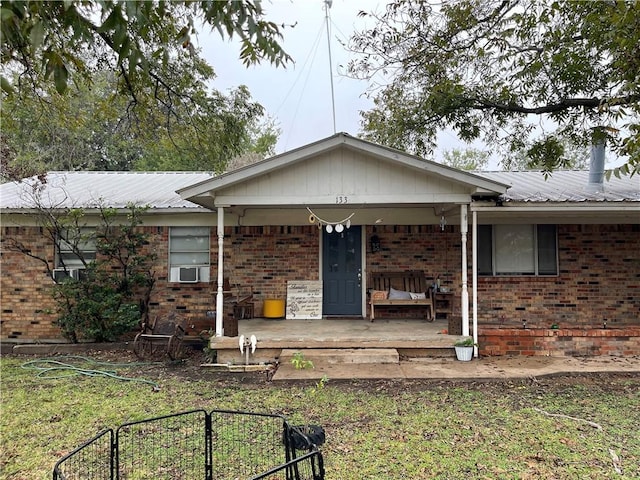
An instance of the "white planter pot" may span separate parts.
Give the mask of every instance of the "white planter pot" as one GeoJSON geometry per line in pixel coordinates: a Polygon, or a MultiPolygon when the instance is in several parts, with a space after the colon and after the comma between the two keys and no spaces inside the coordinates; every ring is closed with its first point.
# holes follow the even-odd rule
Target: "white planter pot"
{"type": "Polygon", "coordinates": [[[455,346],[454,349],[455,347],[456,356],[459,361],[469,361],[472,359],[473,355],[474,347],[472,346],[455,346]]]}

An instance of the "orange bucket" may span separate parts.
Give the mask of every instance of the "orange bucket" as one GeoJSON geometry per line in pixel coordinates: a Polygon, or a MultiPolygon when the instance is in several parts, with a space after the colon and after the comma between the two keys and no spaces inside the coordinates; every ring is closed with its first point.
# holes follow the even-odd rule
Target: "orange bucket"
{"type": "Polygon", "coordinates": [[[285,315],[285,301],[281,299],[265,299],[263,307],[263,317],[268,318],[283,318],[285,315]]]}

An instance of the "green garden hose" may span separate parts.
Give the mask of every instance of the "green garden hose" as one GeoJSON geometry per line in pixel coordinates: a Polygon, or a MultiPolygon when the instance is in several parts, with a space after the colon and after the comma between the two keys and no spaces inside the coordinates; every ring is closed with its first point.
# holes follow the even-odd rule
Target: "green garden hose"
{"type": "Polygon", "coordinates": [[[154,392],[160,389],[159,385],[153,381],[141,378],[133,378],[120,376],[114,368],[126,368],[144,366],[150,363],[118,363],[102,362],[86,357],[69,355],[67,356],[60,356],[53,358],[44,358],[26,362],[21,367],[28,370],[34,370],[38,371],[37,377],[48,379],[57,379],[83,375],[91,377],[97,377],[99,376],[111,378],[116,380],[143,383],[149,384],[153,386],[154,392]],[[63,362],[62,359],[79,362],[84,362],[88,368],[81,366],[63,362]]]}

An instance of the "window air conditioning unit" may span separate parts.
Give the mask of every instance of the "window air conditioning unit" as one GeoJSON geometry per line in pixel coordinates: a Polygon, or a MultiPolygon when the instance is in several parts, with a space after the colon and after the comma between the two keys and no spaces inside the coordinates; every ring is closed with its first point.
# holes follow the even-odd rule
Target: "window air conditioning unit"
{"type": "Polygon", "coordinates": [[[179,282],[184,283],[197,283],[199,280],[199,267],[179,267],[179,282]]]}
{"type": "Polygon", "coordinates": [[[184,283],[208,283],[210,280],[210,266],[175,266],[170,268],[169,282],[184,283]]]}
{"type": "Polygon", "coordinates": [[[83,277],[82,272],[83,269],[70,269],[58,268],[53,270],[53,274],[52,276],[55,282],[59,283],[63,281],[67,278],[71,278],[75,280],[79,280],[83,277]]]}

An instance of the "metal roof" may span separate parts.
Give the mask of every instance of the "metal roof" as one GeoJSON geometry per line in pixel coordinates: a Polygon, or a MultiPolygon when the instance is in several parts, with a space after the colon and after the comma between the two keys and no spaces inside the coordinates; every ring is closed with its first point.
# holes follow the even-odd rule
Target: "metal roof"
{"type": "MultiPolygon", "coordinates": [[[[111,172],[80,171],[76,172],[47,172],[46,183],[40,194],[40,205],[49,208],[93,208],[101,206],[116,208],[124,208],[130,203],[157,209],[171,209],[184,208],[205,210],[201,207],[181,198],[176,191],[187,186],[212,178],[213,174],[205,172],[111,172]]],[[[1,209],[32,208],[36,206],[33,187],[39,184],[37,178],[33,177],[19,182],[11,182],[0,185],[0,205],[1,209]]]]}
{"type": "Polygon", "coordinates": [[[490,172],[475,172],[492,180],[502,182],[512,186],[501,197],[504,201],[533,202],[640,202],[640,176],[622,176],[618,178],[612,175],[608,181],[605,177],[602,192],[592,192],[587,188],[589,177],[589,171],[561,170],[553,172],[546,180],[541,171],[512,171],[490,172]]]}
{"type": "MultiPolygon", "coordinates": [[[[101,205],[122,209],[132,202],[139,205],[147,205],[154,209],[204,209],[189,201],[183,199],[175,192],[214,178],[214,174],[203,172],[48,172],[46,188],[42,190],[41,205],[48,207],[70,208],[75,207],[93,208],[101,205]]],[[[640,202],[640,176],[617,178],[613,176],[603,184],[604,189],[601,193],[591,192],[586,188],[589,176],[589,171],[555,171],[546,180],[540,171],[524,171],[506,172],[473,172],[490,180],[512,186],[500,197],[507,202],[551,203],[556,202],[640,202]]],[[[35,207],[32,185],[36,184],[35,177],[18,182],[11,182],[0,185],[0,209],[22,209],[35,207]]]]}

